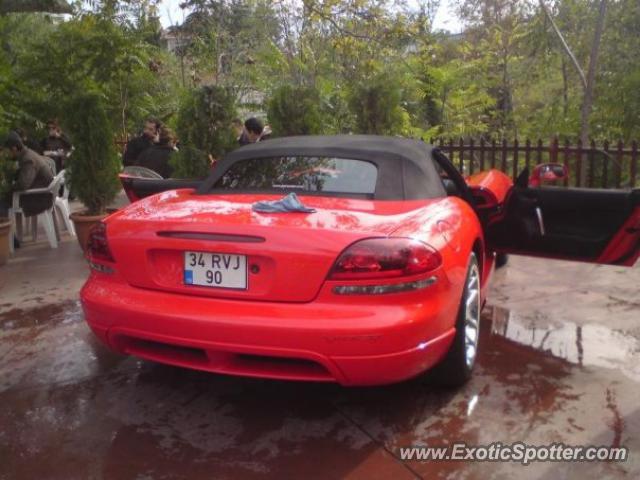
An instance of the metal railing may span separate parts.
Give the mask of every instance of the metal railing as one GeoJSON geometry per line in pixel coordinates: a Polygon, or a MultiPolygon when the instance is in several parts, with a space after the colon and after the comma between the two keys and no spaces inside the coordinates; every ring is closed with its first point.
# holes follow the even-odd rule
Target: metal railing
{"type": "Polygon", "coordinates": [[[621,140],[614,144],[604,140],[600,145],[593,141],[585,148],[579,140],[575,145],[566,141],[560,142],[556,137],[546,144],[541,140],[533,141],[528,139],[524,141],[488,140],[431,138],[428,143],[437,145],[466,176],[485,169],[496,168],[515,178],[526,166],[530,169],[537,164],[550,162],[566,164],[569,168],[570,174],[564,185],[598,188],[632,188],[638,185],[638,141],[633,141],[626,146],[621,140]]]}

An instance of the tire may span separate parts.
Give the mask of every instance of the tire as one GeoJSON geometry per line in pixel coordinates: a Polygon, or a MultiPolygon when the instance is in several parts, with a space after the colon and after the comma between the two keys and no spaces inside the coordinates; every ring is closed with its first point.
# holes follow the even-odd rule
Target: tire
{"type": "Polygon", "coordinates": [[[504,253],[497,253],[495,259],[495,268],[498,269],[504,267],[508,262],[508,254],[504,253]]]}
{"type": "Polygon", "coordinates": [[[455,388],[462,386],[471,378],[473,368],[477,358],[478,344],[480,329],[480,276],[477,258],[475,254],[471,253],[469,259],[464,289],[455,325],[456,331],[454,339],[448,352],[442,361],[434,367],[434,378],[436,382],[446,387],[455,388]]]}

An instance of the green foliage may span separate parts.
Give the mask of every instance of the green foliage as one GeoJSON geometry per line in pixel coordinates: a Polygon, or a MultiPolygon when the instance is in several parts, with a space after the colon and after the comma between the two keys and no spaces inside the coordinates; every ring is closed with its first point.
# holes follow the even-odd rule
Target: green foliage
{"type": "MultiPolygon", "coordinates": [[[[0,130],[9,130],[17,126],[35,126],[37,118],[34,111],[26,105],[32,96],[40,92],[31,92],[22,75],[25,57],[29,56],[34,44],[41,42],[53,31],[54,26],[45,16],[32,14],[34,15],[14,15],[0,16],[0,37],[2,41],[0,45],[0,130]]],[[[39,90],[47,90],[41,86],[39,90]]]]}
{"type": "MultiPolygon", "coordinates": [[[[536,2],[509,0],[459,0],[455,2],[466,26],[459,36],[431,30],[428,4],[394,0],[315,0],[275,2],[267,0],[184,0],[190,14],[182,26],[172,30],[180,44],[174,54],[161,47],[157,0],[74,0],[74,13],[66,18],[34,13],[0,15],[0,131],[19,126],[40,134],[45,119],[57,116],[64,126],[71,114],[67,108],[77,95],[90,91],[103,95],[110,130],[121,138],[138,130],[145,116],[156,116],[177,127],[182,149],[175,159],[177,174],[186,178],[207,174],[210,156],[218,158],[235,145],[229,125],[236,105],[244,117],[267,113],[275,134],[364,132],[416,136],[513,137],[576,137],[580,129],[580,109],[583,93],[578,76],[536,2]],[[202,85],[212,85],[208,94],[202,85]]],[[[594,139],[640,138],[640,3],[636,0],[610,2],[600,56],[590,130],[594,139]]],[[[587,68],[598,2],[560,0],[549,3],[554,18],[583,68],[587,68]]],[[[12,4],[54,4],[56,0],[33,1],[12,4]]]]}
{"type": "Polygon", "coordinates": [[[275,136],[308,135],[323,133],[323,121],[320,109],[321,105],[319,92],[315,88],[299,86],[285,85],[275,90],[268,102],[267,115],[275,136]]]}
{"type": "Polygon", "coordinates": [[[269,78],[265,72],[277,59],[279,53],[272,48],[280,39],[280,26],[273,3],[267,0],[204,1],[200,0],[185,0],[184,5],[191,9],[191,13],[177,32],[185,41],[178,54],[185,56],[193,68],[194,74],[186,79],[187,85],[194,86],[209,83],[231,87],[239,96],[257,88],[263,90],[269,86],[269,78]]]}
{"type": "Polygon", "coordinates": [[[210,168],[211,162],[206,152],[192,146],[186,145],[181,145],[178,152],[174,153],[170,158],[170,162],[173,168],[172,178],[184,178],[188,179],[199,178],[204,178],[208,173],[210,168]]]}
{"type": "MultiPolygon", "coordinates": [[[[3,149],[0,152],[0,200],[10,201],[10,195],[12,191],[12,186],[16,173],[15,161],[9,155],[7,150],[3,149]]],[[[0,138],[6,138],[6,134],[3,134],[0,138]]]]}
{"type": "Polygon", "coordinates": [[[0,0],[0,14],[14,13],[39,12],[62,13],[72,13],[72,7],[64,0],[0,0]]]}
{"type": "Polygon", "coordinates": [[[75,141],[75,150],[69,161],[70,186],[85,206],[89,214],[95,215],[104,213],[105,209],[114,199],[120,187],[117,175],[120,170],[120,163],[117,157],[113,141],[113,131],[107,114],[106,101],[102,95],[95,93],[84,93],[76,96],[67,104],[68,110],[67,123],[69,130],[75,141]]]}
{"type": "Polygon", "coordinates": [[[0,52],[0,73],[7,72],[6,76],[0,75],[0,128],[4,118],[5,126],[22,126],[31,129],[42,124],[50,117],[57,117],[65,124],[66,104],[76,93],[90,90],[102,92],[107,101],[109,119],[113,129],[123,137],[129,132],[137,130],[144,118],[150,115],[165,117],[177,109],[178,78],[175,70],[176,60],[164,51],[147,41],[150,27],[145,24],[141,29],[127,24],[122,24],[102,15],[82,13],[65,22],[55,23],[45,17],[36,15],[23,15],[0,18],[0,33],[7,36],[8,41],[0,52]]]}
{"type": "Polygon", "coordinates": [[[203,87],[189,92],[184,97],[179,112],[177,122],[177,133],[181,143],[180,151],[172,160],[174,167],[174,175],[178,178],[197,178],[207,175],[210,163],[209,155],[217,160],[228,151],[236,147],[236,138],[231,124],[236,115],[235,104],[235,99],[229,89],[222,87],[203,87]]]}
{"type": "Polygon", "coordinates": [[[407,112],[401,107],[402,97],[402,91],[395,78],[391,76],[382,74],[375,77],[369,82],[355,86],[350,98],[350,105],[355,117],[355,133],[362,133],[382,135],[392,135],[401,134],[407,131],[409,127],[409,120],[407,112]]]}
{"type": "Polygon", "coordinates": [[[481,136],[490,130],[491,122],[490,113],[494,107],[496,100],[489,94],[489,85],[483,81],[483,71],[484,65],[482,60],[470,58],[466,60],[448,62],[441,66],[424,65],[425,79],[421,84],[421,88],[424,93],[425,111],[430,116],[425,123],[429,128],[427,136],[434,136],[445,135],[459,137],[481,136]],[[471,83],[468,78],[476,78],[471,83]]]}
{"type": "Polygon", "coordinates": [[[605,32],[599,58],[599,74],[596,86],[596,102],[592,116],[592,129],[596,138],[621,138],[627,140],[640,138],[640,54],[640,2],[633,0],[623,0],[609,3],[605,32]]]}

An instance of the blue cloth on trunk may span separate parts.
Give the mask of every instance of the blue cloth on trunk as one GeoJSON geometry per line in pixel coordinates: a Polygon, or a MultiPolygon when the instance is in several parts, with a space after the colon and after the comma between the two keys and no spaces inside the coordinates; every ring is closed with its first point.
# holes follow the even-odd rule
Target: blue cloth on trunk
{"type": "Polygon", "coordinates": [[[252,205],[252,210],[261,213],[278,213],[293,212],[312,213],[316,211],[315,209],[304,206],[298,198],[295,192],[291,192],[280,200],[270,201],[261,201],[257,202],[252,205]]]}

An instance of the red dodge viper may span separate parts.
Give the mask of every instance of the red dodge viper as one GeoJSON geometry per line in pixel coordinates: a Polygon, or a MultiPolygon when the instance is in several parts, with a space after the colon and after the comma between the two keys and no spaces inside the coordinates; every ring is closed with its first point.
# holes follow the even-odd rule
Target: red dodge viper
{"type": "MultiPolygon", "coordinates": [[[[500,171],[490,170],[465,179],[438,149],[416,140],[372,136],[307,136],[276,139],[239,148],[218,163],[208,179],[198,182],[121,177],[132,204],[114,213],[91,232],[87,253],[92,272],[80,295],[88,324],[102,341],[116,351],[167,364],[225,374],[358,385],[386,384],[410,379],[435,366],[442,381],[458,386],[469,378],[477,356],[480,316],[497,252],[632,266],[640,254],[640,190],[619,191],[542,187],[524,171],[515,183],[500,171]],[[277,201],[294,192],[299,201],[297,209],[277,201]],[[276,206],[274,212],[256,208],[265,201],[276,206]]],[[[567,174],[562,164],[537,169],[546,179],[567,174]]]]}

